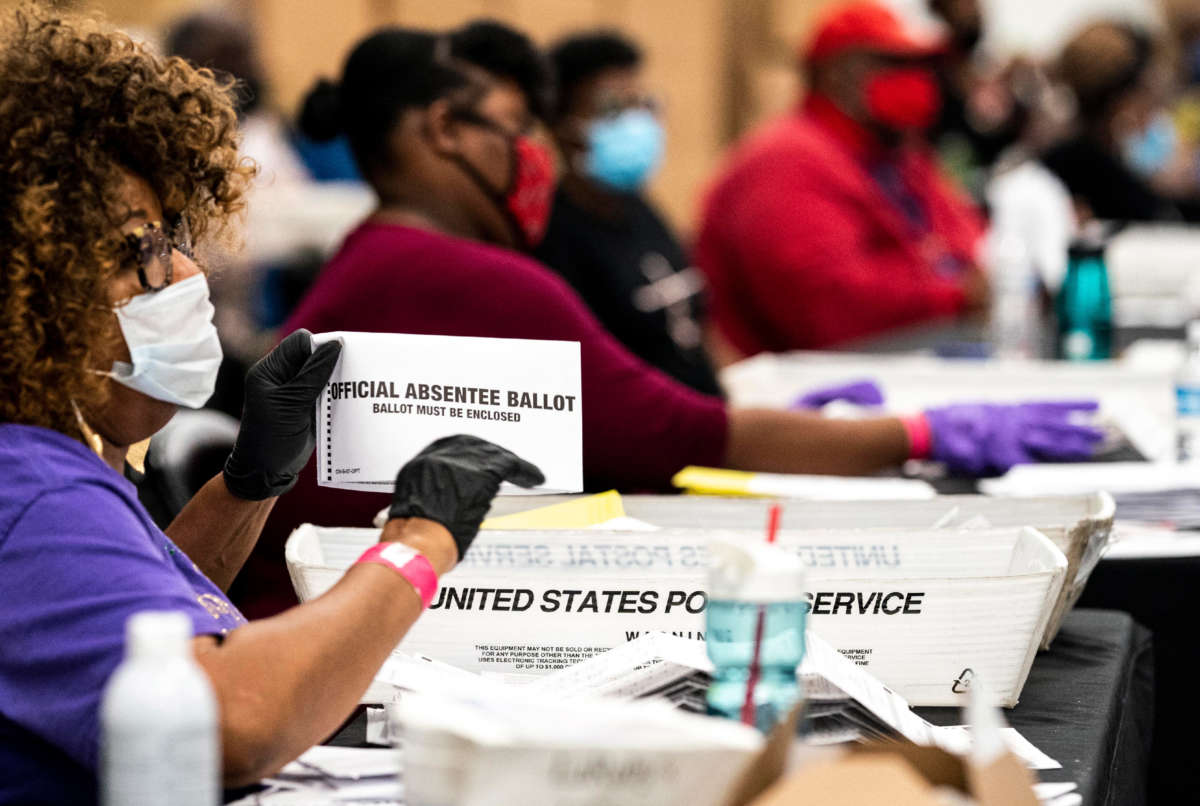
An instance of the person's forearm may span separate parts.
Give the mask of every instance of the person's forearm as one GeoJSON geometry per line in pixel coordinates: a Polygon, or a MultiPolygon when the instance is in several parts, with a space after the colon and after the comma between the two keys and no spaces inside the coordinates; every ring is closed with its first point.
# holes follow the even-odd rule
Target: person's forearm
{"type": "Polygon", "coordinates": [[[186,505],[165,531],[174,543],[222,590],[226,590],[242,567],[256,543],[276,499],[272,498],[260,501],[249,501],[236,497],[227,489],[222,474],[217,474],[186,505]]]}
{"type": "MultiPolygon", "coordinates": [[[[212,681],[220,707],[226,786],[245,785],[271,774],[334,731],[353,710],[380,666],[421,613],[421,603],[412,586],[392,569],[372,563],[353,566],[325,595],[273,618],[256,621],[231,633],[222,645],[198,643],[196,655],[212,681]]],[[[454,565],[454,544],[441,525],[416,519],[390,522],[385,532],[425,554],[440,575],[454,565]]]]}
{"type": "Polygon", "coordinates": [[[840,420],[822,417],[816,414],[762,409],[730,409],[725,467],[750,471],[850,475],[860,475],[899,465],[909,456],[908,437],[899,419],[840,420]]]}

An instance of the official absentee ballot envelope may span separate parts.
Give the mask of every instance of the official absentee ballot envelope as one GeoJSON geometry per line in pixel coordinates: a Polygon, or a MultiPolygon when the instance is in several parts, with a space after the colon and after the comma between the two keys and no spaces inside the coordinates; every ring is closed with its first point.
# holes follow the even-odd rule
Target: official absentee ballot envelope
{"type": "MultiPolygon", "coordinates": [[[[330,379],[317,401],[317,454],[318,482],[321,486],[379,492],[390,491],[401,466],[434,440],[454,434],[469,434],[497,443],[541,468],[546,480],[537,492],[582,490],[582,440],[580,346],[578,342],[347,332],[314,334],[314,345],[340,340],[343,349],[330,379]]],[[[521,493],[517,486],[504,485],[500,493],[521,493]]]]}

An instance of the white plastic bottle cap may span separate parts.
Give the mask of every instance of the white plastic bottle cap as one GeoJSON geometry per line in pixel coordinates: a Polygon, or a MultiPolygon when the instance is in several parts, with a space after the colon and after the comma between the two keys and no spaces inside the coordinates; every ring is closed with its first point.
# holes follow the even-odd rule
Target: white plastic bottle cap
{"type": "Polygon", "coordinates": [[[1189,321],[1186,330],[1186,338],[1189,345],[1200,345],[1200,319],[1189,321]]]}
{"type": "Polygon", "coordinates": [[[126,626],[126,656],[132,658],[174,657],[185,654],[193,634],[191,621],[185,614],[175,611],[144,611],[135,614],[128,619],[126,626]]]}
{"type": "Polygon", "coordinates": [[[711,562],[708,579],[708,591],[710,598],[764,603],[769,602],[794,601],[802,597],[805,587],[805,569],[797,555],[779,547],[762,542],[735,541],[730,539],[717,539],[709,543],[711,562]]]}

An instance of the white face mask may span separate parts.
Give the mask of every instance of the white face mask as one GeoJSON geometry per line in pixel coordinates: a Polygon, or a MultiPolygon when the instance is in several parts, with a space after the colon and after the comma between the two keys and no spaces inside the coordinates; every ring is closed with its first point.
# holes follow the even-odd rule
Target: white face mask
{"type": "Polygon", "coordinates": [[[159,291],[140,294],[114,310],[133,363],[115,361],[109,376],[124,385],[157,400],[191,408],[200,408],[213,393],[218,370],[223,356],[213,321],[214,312],[205,275],[196,275],[159,291]]]}

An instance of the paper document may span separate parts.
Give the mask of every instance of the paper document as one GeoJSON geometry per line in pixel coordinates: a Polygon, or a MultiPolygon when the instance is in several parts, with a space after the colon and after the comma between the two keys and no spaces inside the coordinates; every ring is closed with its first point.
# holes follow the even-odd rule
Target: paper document
{"type": "Polygon", "coordinates": [[[401,782],[401,756],[394,748],[379,749],[315,746],[286,766],[276,775],[261,782],[267,788],[235,802],[233,806],[311,806],[349,802],[361,804],[400,805],[403,801],[403,786],[401,782]]]}
{"type": "Polygon", "coordinates": [[[306,778],[317,778],[355,780],[399,775],[401,771],[399,753],[366,748],[341,747],[319,745],[311,748],[296,760],[288,764],[278,773],[277,777],[306,778]]]}
{"type": "Polygon", "coordinates": [[[792,474],[758,473],[691,466],[678,472],[671,481],[675,486],[696,494],[760,496],[828,500],[906,500],[935,498],[936,493],[933,487],[924,481],[890,477],[868,478],[792,474]]]}
{"type": "Polygon", "coordinates": [[[1077,791],[1077,785],[1071,781],[1061,783],[1035,783],[1034,791],[1040,802],[1048,806],[1082,806],[1082,797],[1077,791]]]}
{"type": "MultiPolygon", "coordinates": [[[[971,749],[970,730],[964,726],[942,727],[933,725],[912,711],[907,701],[810,631],[806,637],[806,651],[800,670],[805,699],[805,740],[817,744],[905,739],[916,744],[936,746],[962,756],[971,749]]],[[[652,633],[530,683],[523,691],[541,696],[566,699],[600,697],[627,699],[650,698],[664,700],[683,710],[704,712],[705,696],[713,668],[702,643],[661,633],[652,633]]],[[[1062,765],[1039,750],[1013,728],[1002,728],[1004,742],[1031,770],[1059,769],[1062,765]]]]}
{"type": "Polygon", "coordinates": [[[1116,528],[1116,541],[1110,546],[1105,554],[1105,559],[1116,560],[1180,557],[1200,557],[1200,531],[1182,532],[1149,524],[1118,521],[1116,528]]]}
{"type": "MultiPolygon", "coordinates": [[[[1006,727],[1001,729],[1001,736],[1007,748],[1029,768],[1035,770],[1062,769],[1061,763],[1046,754],[1035,746],[1014,728],[1006,727]]],[[[962,754],[969,751],[971,744],[970,730],[968,726],[935,727],[938,734],[938,743],[944,749],[962,754]]]]}
{"type": "Polygon", "coordinates": [[[1139,493],[1152,493],[1176,490],[1200,489],[1200,466],[1142,463],[1101,463],[1017,465],[1000,478],[980,480],[979,485],[980,491],[986,494],[999,496],[1070,495],[1104,490],[1115,495],[1139,493]]]}
{"type": "Polygon", "coordinates": [[[620,494],[615,489],[603,493],[587,496],[548,506],[540,507],[507,515],[489,518],[483,522],[481,529],[525,530],[536,529],[579,529],[595,527],[625,516],[620,494]]]}
{"type": "MultiPolygon", "coordinates": [[[[1177,489],[1152,492],[1140,492],[1120,493],[1114,496],[1122,521],[1136,521],[1159,524],[1179,530],[1200,530],[1200,480],[1196,486],[1190,489],[1177,489]]],[[[1199,480],[1200,478],[1200,466],[1195,471],[1199,480]]]]}
{"type": "MultiPolygon", "coordinates": [[[[497,443],[540,467],[547,480],[537,491],[575,492],[582,489],[582,406],[579,344],[575,342],[341,332],[314,335],[314,345],[337,339],[344,345],[330,380],[317,401],[317,454],[318,482],[321,486],[372,491],[390,491],[400,467],[435,439],[456,434],[469,434],[497,443]]],[[[507,485],[501,492],[514,493],[520,489],[507,485]]]]}

